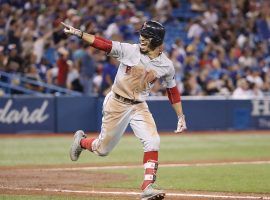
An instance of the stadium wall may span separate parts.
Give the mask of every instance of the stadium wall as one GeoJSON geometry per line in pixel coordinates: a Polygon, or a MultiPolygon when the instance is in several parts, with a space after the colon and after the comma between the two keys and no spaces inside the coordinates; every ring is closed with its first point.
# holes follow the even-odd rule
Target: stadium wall
{"type": "MultiPolygon", "coordinates": [[[[0,100],[0,133],[49,133],[53,132],[58,133],[69,132],[73,132],[80,129],[90,132],[100,131],[102,115],[102,107],[103,99],[92,97],[37,97],[17,96],[9,98],[2,97],[0,100]]],[[[214,99],[203,99],[197,98],[193,99],[185,98],[182,100],[186,118],[188,129],[193,131],[212,130],[249,130],[270,129],[270,99],[252,100],[236,100],[214,99]]],[[[173,131],[176,127],[177,119],[173,109],[167,99],[148,100],[149,107],[154,117],[159,131],[173,131]]]]}

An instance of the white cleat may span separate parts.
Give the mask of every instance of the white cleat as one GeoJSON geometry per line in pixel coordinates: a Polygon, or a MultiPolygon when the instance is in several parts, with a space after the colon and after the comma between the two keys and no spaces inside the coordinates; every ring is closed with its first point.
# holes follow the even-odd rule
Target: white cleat
{"type": "Polygon", "coordinates": [[[81,130],[78,130],[74,135],[74,139],[70,149],[70,159],[73,161],[77,161],[83,149],[80,144],[80,141],[84,138],[86,138],[86,134],[81,130]]]}
{"type": "Polygon", "coordinates": [[[155,189],[151,183],[148,187],[144,189],[141,195],[141,200],[161,200],[165,198],[165,192],[161,190],[155,189]]]}

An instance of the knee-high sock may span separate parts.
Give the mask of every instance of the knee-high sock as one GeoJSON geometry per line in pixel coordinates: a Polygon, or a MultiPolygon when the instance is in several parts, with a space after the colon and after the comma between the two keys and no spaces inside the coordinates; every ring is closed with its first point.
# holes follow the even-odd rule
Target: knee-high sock
{"type": "Polygon", "coordinates": [[[158,151],[148,151],[150,152],[146,152],[144,153],[143,164],[147,163],[148,160],[151,160],[158,161],[158,151]]]}
{"type": "Polygon", "coordinates": [[[157,169],[158,167],[158,151],[149,151],[151,152],[146,152],[144,153],[144,157],[143,162],[145,171],[144,174],[144,180],[142,184],[141,189],[143,190],[150,184],[155,182],[157,169]]]}
{"type": "Polygon", "coordinates": [[[92,151],[92,144],[95,139],[96,138],[85,138],[81,140],[80,143],[81,147],[90,151],[92,151]]]}

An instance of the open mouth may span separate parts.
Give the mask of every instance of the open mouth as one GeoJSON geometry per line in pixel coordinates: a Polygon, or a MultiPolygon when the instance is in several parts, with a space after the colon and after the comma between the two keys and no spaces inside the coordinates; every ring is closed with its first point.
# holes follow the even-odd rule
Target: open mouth
{"type": "Polygon", "coordinates": [[[146,48],[148,46],[148,42],[141,41],[140,44],[141,49],[142,48],[146,48]]]}
{"type": "Polygon", "coordinates": [[[146,47],[148,44],[149,43],[147,39],[143,38],[144,37],[140,36],[140,46],[142,47],[146,47]]]}
{"type": "Polygon", "coordinates": [[[140,43],[140,47],[146,47],[148,45],[145,43],[140,43]]]}

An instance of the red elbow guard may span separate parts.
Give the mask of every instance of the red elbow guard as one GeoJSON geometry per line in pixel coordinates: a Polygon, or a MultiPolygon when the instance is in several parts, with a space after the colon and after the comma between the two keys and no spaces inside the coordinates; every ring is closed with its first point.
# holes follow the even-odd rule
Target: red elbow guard
{"type": "Polygon", "coordinates": [[[178,90],[177,86],[176,86],[172,88],[168,88],[166,89],[167,91],[168,97],[171,104],[173,104],[177,103],[181,101],[180,94],[178,90]]]}
{"type": "Polygon", "coordinates": [[[92,46],[97,49],[105,51],[107,53],[109,53],[111,51],[112,47],[112,41],[98,36],[95,36],[94,42],[93,42],[92,46]]]}

